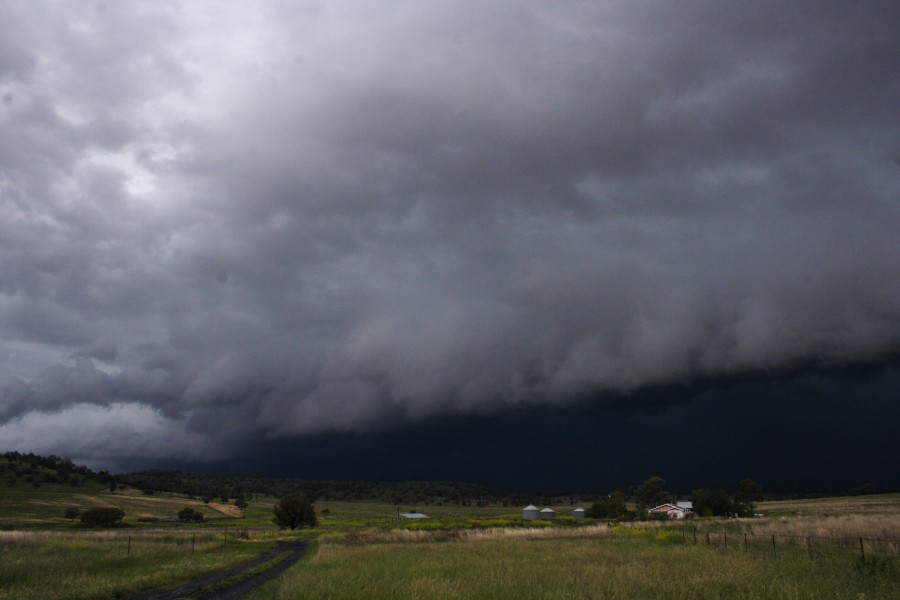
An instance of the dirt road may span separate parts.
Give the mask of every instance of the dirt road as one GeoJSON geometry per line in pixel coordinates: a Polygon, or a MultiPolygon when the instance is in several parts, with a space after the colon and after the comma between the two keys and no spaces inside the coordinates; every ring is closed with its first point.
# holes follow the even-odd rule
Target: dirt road
{"type": "Polygon", "coordinates": [[[157,590],[128,598],[128,600],[172,600],[183,599],[206,600],[212,599],[221,600],[240,600],[251,590],[279,576],[287,569],[296,563],[305,553],[309,542],[304,541],[279,542],[274,550],[248,563],[208,576],[193,581],[174,588],[157,590]],[[240,575],[283,554],[289,554],[286,558],[273,567],[250,577],[231,587],[209,589],[224,580],[240,575]]]}

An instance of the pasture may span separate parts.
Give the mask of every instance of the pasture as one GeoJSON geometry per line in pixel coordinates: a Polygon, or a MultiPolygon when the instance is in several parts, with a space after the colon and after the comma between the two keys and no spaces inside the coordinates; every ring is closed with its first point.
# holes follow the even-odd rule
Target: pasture
{"type": "Polygon", "coordinates": [[[8,531],[0,532],[0,600],[78,600],[86,598],[111,598],[168,586],[244,563],[273,548],[271,541],[260,539],[251,542],[202,531],[143,531],[107,530],[103,531],[8,531]]]}
{"type": "MultiPolygon", "coordinates": [[[[273,498],[255,496],[243,513],[231,505],[160,493],[149,496],[133,489],[111,493],[107,489],[46,485],[39,490],[26,486],[6,487],[0,498],[0,599],[113,598],[183,582],[251,560],[269,550],[276,540],[308,535],[318,539],[309,555],[279,578],[254,591],[251,598],[500,598],[875,598],[900,597],[900,546],[895,541],[900,535],[900,494],[763,503],[758,509],[771,516],[760,519],[694,519],[684,523],[641,522],[612,526],[564,517],[555,521],[522,522],[519,507],[442,505],[400,506],[388,503],[329,501],[315,503],[320,525],[315,529],[294,533],[276,530],[271,523],[273,498]],[[117,506],[127,513],[123,526],[105,531],[82,529],[76,521],[61,518],[66,506],[117,506]],[[145,520],[170,517],[186,506],[202,511],[208,521],[199,526],[145,520]],[[422,511],[433,517],[425,522],[396,520],[398,508],[403,512],[422,511]]],[[[571,507],[558,505],[559,514],[566,515],[571,507]]]]}
{"type": "MultiPolygon", "coordinates": [[[[254,600],[320,598],[425,598],[448,599],[479,598],[661,598],[682,599],[707,598],[887,598],[900,596],[897,547],[871,545],[864,561],[853,548],[834,544],[818,545],[812,559],[801,537],[779,537],[776,554],[767,543],[769,532],[779,527],[779,523],[732,523],[733,535],[742,530],[752,533],[760,526],[757,540],[745,546],[739,542],[727,547],[714,537],[711,544],[697,543],[681,527],[646,523],[631,527],[590,526],[581,528],[502,529],[457,532],[415,531],[366,532],[321,537],[317,554],[249,597],[254,600]]],[[[800,529],[818,531],[822,536],[843,532],[848,524],[862,525],[866,531],[897,531],[898,519],[888,524],[854,518],[848,522],[836,522],[834,530],[820,519],[799,524],[800,529]]],[[[718,532],[719,523],[703,523],[718,532]]]]}

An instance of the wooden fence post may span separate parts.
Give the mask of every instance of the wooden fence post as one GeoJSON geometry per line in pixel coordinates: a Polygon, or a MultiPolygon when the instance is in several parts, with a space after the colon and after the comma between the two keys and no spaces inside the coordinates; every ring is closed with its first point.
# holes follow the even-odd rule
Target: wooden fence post
{"type": "Polygon", "coordinates": [[[723,530],[724,546],[724,547],[727,551],[728,546],[727,541],[727,530],[723,530]]]}
{"type": "Polygon", "coordinates": [[[128,542],[126,555],[130,555],[131,540],[131,536],[128,536],[128,542]]]}
{"type": "Polygon", "coordinates": [[[698,529],[694,528],[693,533],[693,541],[696,546],[698,542],[697,539],[697,530],[698,529]]]}
{"type": "Polygon", "coordinates": [[[773,551],[773,555],[777,557],[776,540],[776,538],[774,534],[772,536],[772,543],[773,551]]]}
{"type": "Polygon", "coordinates": [[[196,534],[193,534],[192,539],[192,554],[194,553],[195,549],[196,538],[196,534]]]}
{"type": "Polygon", "coordinates": [[[743,534],[744,542],[744,551],[746,552],[748,548],[748,538],[747,533],[745,533],[743,534]]]}
{"type": "Polygon", "coordinates": [[[710,535],[708,530],[706,533],[706,544],[709,545],[710,545],[710,535]]]}
{"type": "Polygon", "coordinates": [[[809,559],[812,560],[814,559],[814,552],[812,542],[812,538],[808,535],[806,539],[807,552],[809,559]]]}
{"type": "Polygon", "coordinates": [[[861,557],[864,562],[865,559],[865,554],[864,549],[863,540],[860,536],[859,540],[859,544],[861,553],[861,557]]]}

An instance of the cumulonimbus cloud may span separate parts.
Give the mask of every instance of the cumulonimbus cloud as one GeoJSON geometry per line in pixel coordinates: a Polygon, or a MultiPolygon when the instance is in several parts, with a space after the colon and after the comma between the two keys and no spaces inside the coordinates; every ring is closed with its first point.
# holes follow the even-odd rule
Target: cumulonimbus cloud
{"type": "Polygon", "coordinates": [[[679,4],[487,2],[465,11],[439,3],[270,4],[254,9],[205,5],[4,6],[0,51],[0,136],[17,142],[0,147],[0,324],[2,335],[0,418],[36,432],[74,411],[155,415],[150,422],[208,440],[211,449],[243,435],[281,437],[331,430],[359,430],[439,414],[491,413],[522,404],[565,404],[585,394],[798,364],[876,361],[896,351],[900,342],[899,147],[898,143],[895,2],[731,6],[701,1],[679,4]]]}

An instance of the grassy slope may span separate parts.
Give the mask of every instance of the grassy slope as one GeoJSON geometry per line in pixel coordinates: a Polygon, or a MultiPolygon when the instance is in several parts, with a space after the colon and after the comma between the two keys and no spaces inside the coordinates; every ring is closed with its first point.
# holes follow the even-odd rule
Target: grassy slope
{"type": "Polygon", "coordinates": [[[121,490],[111,493],[108,488],[97,483],[89,483],[76,487],[65,484],[42,484],[38,489],[22,481],[10,486],[6,481],[0,481],[0,527],[7,528],[61,526],[72,525],[72,521],[64,518],[66,507],[76,507],[82,510],[95,506],[118,507],[126,513],[124,524],[138,524],[141,517],[155,517],[161,519],[175,517],[182,508],[189,507],[201,512],[205,518],[215,522],[232,521],[241,517],[241,513],[236,507],[215,502],[205,505],[199,500],[172,494],[156,494],[149,496],[133,489],[121,490]]]}
{"type": "MultiPolygon", "coordinates": [[[[177,494],[159,493],[148,495],[132,488],[111,493],[106,486],[93,482],[74,487],[68,484],[46,483],[37,488],[22,480],[11,486],[6,480],[0,480],[0,527],[7,528],[69,526],[73,522],[63,518],[66,508],[73,506],[83,510],[92,506],[110,506],[120,508],[127,514],[123,523],[137,525],[141,517],[155,517],[161,519],[173,517],[183,508],[189,507],[202,513],[206,519],[218,526],[267,527],[272,525],[272,509],[275,499],[261,496],[252,499],[243,515],[233,504],[224,504],[214,501],[205,506],[201,500],[177,494]]],[[[385,521],[395,516],[399,507],[395,504],[360,501],[321,501],[314,504],[324,526],[363,526],[385,521]]],[[[436,519],[515,517],[520,513],[519,507],[506,507],[494,505],[484,507],[448,505],[399,506],[401,512],[421,511],[436,519]]],[[[559,507],[560,514],[568,514],[568,507],[559,507]]]]}
{"type": "Polygon", "coordinates": [[[820,515],[893,513],[900,511],[900,493],[858,496],[838,497],[766,502],[758,503],[757,510],[771,516],[820,515]]]}

